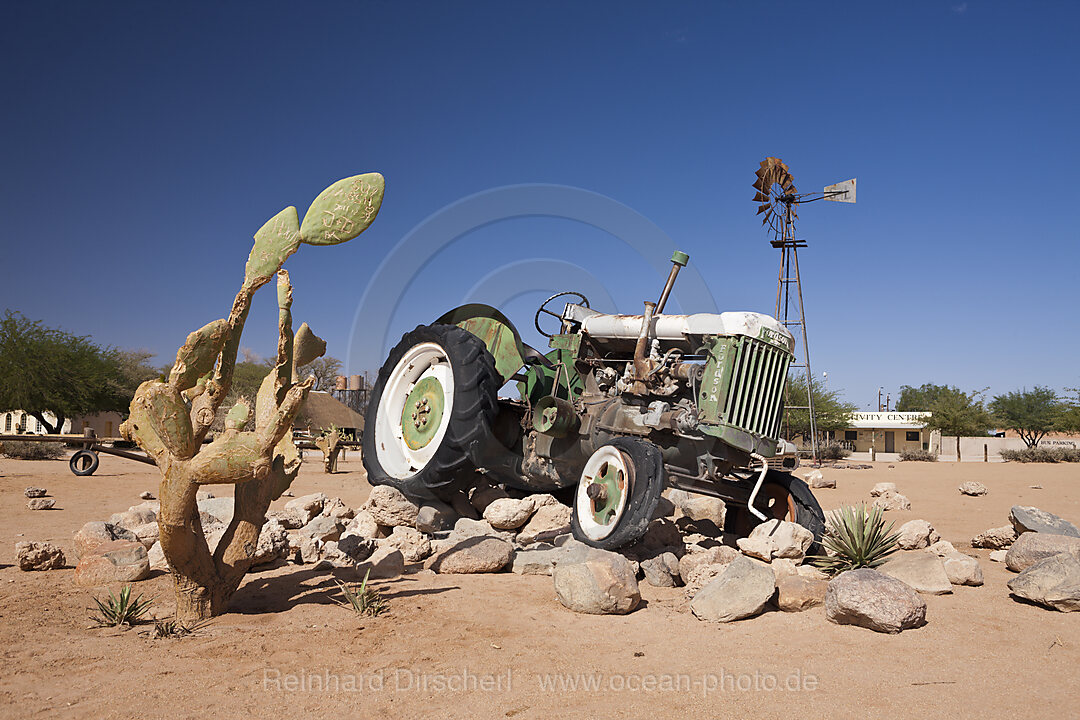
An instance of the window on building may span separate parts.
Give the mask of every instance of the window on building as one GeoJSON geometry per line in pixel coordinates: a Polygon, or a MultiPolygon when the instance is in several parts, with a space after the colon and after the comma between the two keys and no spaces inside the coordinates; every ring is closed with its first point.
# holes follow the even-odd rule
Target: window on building
{"type": "Polygon", "coordinates": [[[5,433],[10,433],[12,428],[12,414],[8,412],[5,416],[5,433]]]}
{"type": "Polygon", "coordinates": [[[916,442],[920,441],[920,431],[906,431],[906,441],[916,442]]]}
{"type": "Polygon", "coordinates": [[[40,433],[42,430],[42,425],[40,421],[40,420],[35,419],[35,432],[40,433]]]}
{"type": "Polygon", "coordinates": [[[850,441],[856,441],[858,438],[858,430],[845,430],[845,440],[850,441]]]}
{"type": "Polygon", "coordinates": [[[20,422],[19,424],[23,432],[27,432],[27,415],[22,412],[20,422]]]}

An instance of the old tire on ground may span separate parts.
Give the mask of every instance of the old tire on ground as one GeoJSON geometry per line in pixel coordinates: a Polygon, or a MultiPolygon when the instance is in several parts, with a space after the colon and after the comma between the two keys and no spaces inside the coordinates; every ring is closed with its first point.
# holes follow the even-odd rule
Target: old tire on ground
{"type": "Polygon", "coordinates": [[[100,460],[98,455],[91,451],[83,449],[74,453],[69,460],[69,467],[75,476],[88,476],[93,474],[98,468],[100,460]]]}
{"type": "Polygon", "coordinates": [[[598,448],[586,462],[574,498],[571,526],[575,538],[591,546],[606,549],[616,549],[640,539],[646,531],[656,508],[665,483],[665,473],[660,449],[650,442],[634,438],[617,438],[598,448]],[[595,485],[604,489],[590,496],[589,487],[595,485]]]}
{"type": "Polygon", "coordinates": [[[456,480],[473,469],[466,455],[470,446],[487,439],[497,408],[497,392],[501,383],[491,355],[478,337],[456,326],[435,324],[418,327],[405,335],[389,354],[374,384],[365,417],[365,431],[363,435],[363,460],[369,483],[391,485],[414,498],[428,498],[439,495],[456,480]]]}

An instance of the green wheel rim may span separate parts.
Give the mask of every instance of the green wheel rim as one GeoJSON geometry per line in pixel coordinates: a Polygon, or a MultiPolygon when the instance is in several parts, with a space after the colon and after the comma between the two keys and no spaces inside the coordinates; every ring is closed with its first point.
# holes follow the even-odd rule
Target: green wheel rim
{"type": "Polygon", "coordinates": [[[403,408],[401,422],[403,439],[410,449],[417,450],[429,444],[436,434],[442,423],[445,403],[445,394],[443,386],[437,378],[429,376],[418,381],[407,397],[403,408]]]}
{"type": "Polygon", "coordinates": [[[603,502],[593,502],[593,518],[596,523],[603,525],[609,524],[616,514],[621,498],[626,486],[626,480],[623,472],[616,467],[613,463],[607,462],[600,469],[596,476],[592,479],[592,483],[601,485],[605,489],[603,502]]]}

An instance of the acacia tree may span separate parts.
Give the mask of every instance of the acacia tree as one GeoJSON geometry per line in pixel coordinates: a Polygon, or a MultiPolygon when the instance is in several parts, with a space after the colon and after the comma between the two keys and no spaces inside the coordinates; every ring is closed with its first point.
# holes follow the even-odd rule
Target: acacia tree
{"type": "Polygon", "coordinates": [[[324,391],[333,390],[337,376],[341,375],[342,363],[339,359],[330,356],[326,356],[318,359],[306,368],[305,373],[309,376],[314,378],[314,383],[313,390],[320,391],[324,391]]]}
{"type": "Polygon", "coordinates": [[[88,338],[45,326],[39,321],[31,321],[19,313],[7,310],[0,319],[0,411],[22,410],[39,421],[49,434],[59,433],[67,418],[74,415],[107,411],[123,411],[132,394],[125,391],[127,383],[122,367],[129,358],[119,350],[99,348],[88,338]],[[55,414],[56,423],[48,422],[46,411],[55,414]]]}
{"type": "Polygon", "coordinates": [[[362,233],[374,219],[382,203],[384,180],[377,172],[339,180],[316,197],[300,225],[295,207],[288,207],[266,223],[256,234],[243,282],[227,319],[217,320],[190,334],[180,351],[166,381],[146,381],[138,389],[121,432],[154,458],[161,473],[159,526],[162,549],[172,571],[179,620],[204,619],[223,612],[251,566],[268,505],[288,488],[299,470],[300,459],[290,436],[292,423],[313,382],[297,382],[296,369],[323,354],[326,346],[303,325],[294,337],[291,317],[292,287],[282,265],[302,244],[329,245],[344,242],[362,233]],[[259,388],[254,407],[254,431],[243,431],[253,408],[242,398],[228,412],[224,431],[207,445],[201,443],[230,390],[241,335],[254,293],[277,275],[279,333],[276,361],[259,388]],[[203,534],[196,499],[199,486],[209,484],[234,484],[234,517],[213,552],[203,534]]]}
{"type": "Polygon", "coordinates": [[[900,393],[895,406],[896,412],[912,412],[927,411],[944,395],[950,392],[950,388],[945,385],[939,385],[931,383],[927,383],[917,387],[902,385],[900,389],[900,393]]]}
{"type": "Polygon", "coordinates": [[[1059,430],[1066,432],[1075,432],[1080,431],[1080,388],[1066,388],[1066,391],[1075,393],[1075,399],[1067,397],[1061,401],[1058,415],[1055,422],[1059,430]]]}
{"type": "Polygon", "coordinates": [[[1063,406],[1054,390],[1046,387],[1036,386],[1032,391],[1022,390],[995,396],[990,404],[990,410],[995,420],[1003,427],[1017,432],[1028,448],[1034,448],[1047,433],[1057,430],[1062,419],[1063,406]]]}
{"type": "MultiPolygon", "coordinates": [[[[838,391],[825,389],[816,379],[811,384],[816,428],[819,433],[844,429],[850,427],[852,416],[857,410],[856,406],[841,399],[838,391]]],[[[807,382],[806,376],[802,374],[794,374],[789,378],[786,393],[785,404],[789,409],[785,410],[784,422],[786,439],[790,440],[796,436],[806,439],[810,434],[810,418],[808,409],[798,409],[808,405],[807,382]]]]}
{"type": "Polygon", "coordinates": [[[932,430],[937,429],[944,435],[956,435],[956,448],[957,460],[961,461],[960,437],[965,436],[984,435],[991,424],[992,420],[981,399],[986,389],[966,393],[955,387],[945,386],[935,386],[936,390],[932,401],[927,407],[917,409],[929,411],[931,415],[925,420],[925,427],[932,430]]]}

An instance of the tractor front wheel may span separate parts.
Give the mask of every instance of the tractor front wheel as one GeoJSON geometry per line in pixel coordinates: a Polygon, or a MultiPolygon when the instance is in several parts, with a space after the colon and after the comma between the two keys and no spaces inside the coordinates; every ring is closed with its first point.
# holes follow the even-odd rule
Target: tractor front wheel
{"type": "Polygon", "coordinates": [[[655,445],[647,441],[633,438],[617,438],[597,449],[589,458],[582,472],[575,495],[571,523],[574,537],[589,545],[605,549],[616,549],[640,539],[646,531],[666,482],[661,452],[655,445]]]}

